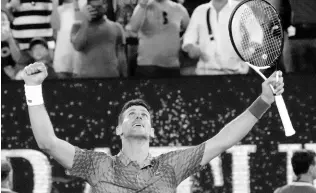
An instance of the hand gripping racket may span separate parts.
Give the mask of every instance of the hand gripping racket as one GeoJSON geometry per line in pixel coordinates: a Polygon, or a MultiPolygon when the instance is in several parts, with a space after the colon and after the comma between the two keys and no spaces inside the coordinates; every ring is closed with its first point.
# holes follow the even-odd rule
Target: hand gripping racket
{"type": "MultiPolygon", "coordinates": [[[[239,57],[244,61],[265,80],[267,79],[260,70],[268,69],[275,64],[277,66],[277,61],[282,54],[283,46],[283,31],[280,18],[274,7],[269,3],[264,0],[244,0],[237,5],[231,14],[228,27],[229,31],[230,39],[235,50],[239,57]]],[[[275,96],[275,100],[283,125],[286,137],[295,134],[289,115],[282,96],[275,96]]],[[[274,93],[274,89],[271,84],[270,87],[274,93]]],[[[279,76],[277,72],[277,81],[279,76]]]]}

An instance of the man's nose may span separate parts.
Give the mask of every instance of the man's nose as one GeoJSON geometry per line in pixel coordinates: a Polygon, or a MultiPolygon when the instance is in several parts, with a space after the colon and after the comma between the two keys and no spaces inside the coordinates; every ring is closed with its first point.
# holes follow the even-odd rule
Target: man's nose
{"type": "Polygon", "coordinates": [[[142,119],[142,117],[140,113],[136,114],[136,119],[142,119]]]}

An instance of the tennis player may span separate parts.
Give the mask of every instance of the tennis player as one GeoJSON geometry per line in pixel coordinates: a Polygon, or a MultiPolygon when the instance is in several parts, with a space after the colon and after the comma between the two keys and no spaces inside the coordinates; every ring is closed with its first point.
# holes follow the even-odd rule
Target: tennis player
{"type": "Polygon", "coordinates": [[[316,189],[313,185],[313,182],[316,178],[316,154],[314,151],[308,150],[302,150],[294,153],[292,159],[291,159],[293,170],[295,174],[297,177],[296,181],[295,181],[290,184],[284,186],[277,189],[274,193],[316,193],[316,189]]]}
{"type": "Polygon", "coordinates": [[[174,151],[163,154],[157,157],[152,157],[149,153],[149,146],[150,138],[154,136],[154,130],[152,127],[152,117],[149,106],[142,100],[138,99],[127,102],[122,109],[118,119],[118,125],[115,133],[121,137],[122,147],[121,151],[118,155],[112,156],[105,153],[81,149],[72,145],[66,141],[57,137],[54,132],[53,126],[44,105],[44,101],[42,95],[42,83],[47,76],[47,71],[45,65],[41,63],[33,63],[24,68],[23,78],[25,82],[25,89],[26,101],[28,105],[29,115],[33,133],[39,147],[52,156],[64,167],[65,167],[70,175],[81,177],[91,185],[93,192],[98,193],[114,192],[119,193],[144,192],[168,193],[175,192],[178,185],[189,176],[198,171],[215,157],[237,143],[246,136],[251,129],[269,108],[274,101],[274,94],[270,89],[269,84],[274,86],[276,95],[281,95],[284,91],[284,86],[282,73],[279,73],[279,81],[276,83],[276,73],[272,74],[266,81],[262,83],[262,93],[244,112],[229,123],[215,136],[199,145],[183,150],[174,151]]]}

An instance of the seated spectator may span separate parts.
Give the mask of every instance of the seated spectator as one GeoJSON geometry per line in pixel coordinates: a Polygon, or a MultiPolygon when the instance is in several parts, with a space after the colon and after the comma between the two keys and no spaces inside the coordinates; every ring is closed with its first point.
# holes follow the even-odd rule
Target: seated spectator
{"type": "Polygon", "coordinates": [[[82,21],[76,21],[72,27],[71,36],[71,41],[74,47],[79,53],[80,64],[75,66],[74,72],[76,77],[93,78],[99,78],[112,77],[127,76],[127,68],[124,43],[125,44],[124,32],[122,26],[118,23],[113,22],[107,19],[105,15],[107,4],[106,0],[88,0],[88,5],[85,6],[81,12],[86,16],[82,21]]]}
{"type": "Polygon", "coordinates": [[[12,32],[13,36],[18,42],[19,48],[23,51],[27,51],[29,47],[29,43],[33,37],[44,37],[48,43],[50,51],[51,57],[53,57],[53,52],[55,45],[53,34],[53,30],[50,23],[51,19],[52,8],[52,4],[51,0],[11,0],[7,5],[8,10],[13,14],[14,18],[12,25],[12,32]]]}
{"type": "MultiPolygon", "coordinates": [[[[33,38],[29,44],[30,45],[29,50],[29,55],[31,56],[30,63],[39,62],[41,62],[45,64],[47,68],[48,72],[48,78],[51,79],[55,79],[58,77],[57,76],[52,66],[52,59],[50,56],[49,51],[48,44],[44,38],[33,38]]],[[[23,70],[19,71],[15,78],[15,79],[20,80],[21,80],[22,71],[23,70]]]]}
{"type": "Polygon", "coordinates": [[[75,60],[78,59],[77,52],[74,48],[70,40],[70,35],[72,26],[75,21],[75,12],[78,12],[80,10],[79,6],[83,4],[82,0],[78,3],[78,0],[64,0],[60,6],[57,0],[53,1],[53,10],[51,24],[54,30],[58,31],[57,32],[56,48],[55,50],[53,62],[53,67],[59,78],[73,78],[73,73],[74,65],[76,65],[81,61],[75,60]]]}
{"type": "Polygon", "coordinates": [[[235,7],[239,2],[233,0],[228,3],[228,0],[214,0],[210,2],[199,6],[193,12],[190,23],[186,32],[185,32],[182,49],[188,53],[191,58],[199,58],[195,72],[198,75],[208,75],[231,74],[244,74],[248,73],[249,69],[248,65],[243,62],[236,53],[231,43],[229,35],[228,26],[229,19],[232,12],[235,7]]]}
{"type": "Polygon", "coordinates": [[[11,190],[12,186],[12,167],[8,159],[1,159],[1,193],[17,193],[11,190]]]}
{"type": "MultiPolygon", "coordinates": [[[[9,81],[13,79],[18,71],[17,63],[20,59],[21,58],[21,54],[19,49],[12,35],[12,33],[10,27],[10,23],[8,19],[7,15],[5,12],[1,11],[1,24],[2,22],[1,31],[1,79],[2,83],[8,82],[9,81]]],[[[24,67],[20,68],[21,69],[24,67]]]]}
{"type": "Polygon", "coordinates": [[[189,22],[189,15],[186,9],[182,5],[169,0],[140,0],[134,11],[130,22],[126,28],[138,33],[139,40],[137,66],[135,75],[142,77],[165,77],[163,76],[171,77],[180,75],[180,69],[179,54],[181,46],[180,43],[180,32],[185,30],[189,22]]]}

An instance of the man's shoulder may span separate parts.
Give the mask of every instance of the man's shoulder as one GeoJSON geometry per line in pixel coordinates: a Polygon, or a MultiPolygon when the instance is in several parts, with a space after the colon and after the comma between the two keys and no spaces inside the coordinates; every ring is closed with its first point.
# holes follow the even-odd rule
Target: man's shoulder
{"type": "Polygon", "coordinates": [[[276,193],[295,193],[299,190],[300,192],[311,193],[316,193],[316,188],[310,185],[306,185],[306,183],[303,184],[299,183],[294,183],[286,185],[285,185],[278,188],[273,192],[276,193]]]}

